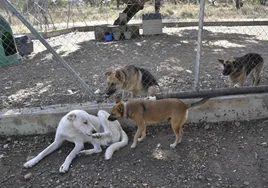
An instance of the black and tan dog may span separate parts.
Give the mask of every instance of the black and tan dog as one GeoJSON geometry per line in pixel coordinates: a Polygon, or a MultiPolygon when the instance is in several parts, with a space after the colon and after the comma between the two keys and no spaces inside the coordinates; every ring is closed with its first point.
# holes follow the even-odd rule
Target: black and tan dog
{"type": "Polygon", "coordinates": [[[210,97],[206,97],[199,101],[191,104],[184,104],[181,100],[173,98],[164,99],[156,100],[135,100],[124,103],[117,99],[116,104],[114,105],[108,118],[108,120],[113,121],[123,117],[129,118],[135,121],[138,127],[137,131],[134,137],[133,143],[130,148],[136,148],[137,141],[141,141],[145,138],[146,134],[146,123],[156,123],[171,117],[171,122],[172,128],[175,134],[176,138],[174,143],[170,145],[171,148],[175,148],[177,144],[181,142],[182,136],[182,128],[187,118],[187,113],[188,109],[196,107],[201,105],[205,103],[210,97]]]}
{"type": "Polygon", "coordinates": [[[224,68],[222,74],[229,77],[229,82],[230,80],[229,86],[232,87],[243,87],[244,84],[248,75],[251,75],[252,83],[252,85],[256,86],[259,85],[261,77],[261,73],[264,65],[264,61],[262,57],[259,54],[255,53],[249,53],[241,57],[237,57],[226,60],[218,59],[218,61],[222,64],[224,68]]]}
{"type": "Polygon", "coordinates": [[[108,86],[106,91],[105,93],[110,96],[118,90],[122,90],[122,97],[124,100],[124,95],[125,91],[127,91],[131,92],[131,98],[135,97],[139,93],[146,93],[150,96],[155,96],[156,94],[156,86],[159,86],[155,78],[154,77],[148,70],[134,66],[135,65],[128,65],[121,69],[113,70],[106,73],[108,86]]]}

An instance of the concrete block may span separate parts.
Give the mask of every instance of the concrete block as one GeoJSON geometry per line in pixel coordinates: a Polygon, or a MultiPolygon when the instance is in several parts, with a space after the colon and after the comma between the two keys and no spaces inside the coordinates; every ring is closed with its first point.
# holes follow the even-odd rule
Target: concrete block
{"type": "MultiPolygon", "coordinates": [[[[95,116],[100,109],[108,111],[112,108],[113,104],[107,103],[85,103],[83,104],[72,104],[48,106],[44,108],[18,109],[2,110],[0,113],[0,135],[23,135],[42,134],[52,132],[54,132],[61,118],[70,111],[74,109],[80,109],[85,110],[95,116]]],[[[195,109],[189,109],[187,123],[210,122],[233,121],[246,121],[255,119],[268,118],[268,94],[262,94],[260,95],[243,95],[223,97],[212,98],[205,104],[195,109]]],[[[123,127],[135,126],[134,121],[123,118],[120,121],[123,127]]],[[[186,103],[190,103],[194,100],[182,100],[186,103]]]]}

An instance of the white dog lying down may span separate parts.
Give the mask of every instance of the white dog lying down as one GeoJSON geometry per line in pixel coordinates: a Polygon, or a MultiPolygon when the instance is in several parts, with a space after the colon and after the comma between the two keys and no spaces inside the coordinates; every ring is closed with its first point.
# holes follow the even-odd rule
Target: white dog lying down
{"type": "Polygon", "coordinates": [[[76,154],[81,153],[88,155],[94,153],[98,153],[102,151],[101,146],[110,146],[106,149],[105,156],[106,160],[110,159],[115,151],[128,144],[128,136],[121,127],[120,123],[117,121],[111,122],[107,120],[110,114],[105,111],[101,110],[98,113],[98,117],[91,115],[86,112],[82,110],[73,110],[66,115],[61,119],[57,128],[55,138],[53,143],[51,144],[34,158],[25,163],[23,167],[27,168],[31,167],[36,164],[42,159],[49,154],[55,150],[60,147],[64,140],[67,140],[71,142],[75,143],[75,146],[68,156],[66,158],[64,162],[61,166],[59,170],[62,174],[63,173],[67,172],[72,161],[76,156],[76,154]],[[94,147],[93,149],[85,150],[81,151],[84,147],[84,143],[90,142],[94,147]]]}

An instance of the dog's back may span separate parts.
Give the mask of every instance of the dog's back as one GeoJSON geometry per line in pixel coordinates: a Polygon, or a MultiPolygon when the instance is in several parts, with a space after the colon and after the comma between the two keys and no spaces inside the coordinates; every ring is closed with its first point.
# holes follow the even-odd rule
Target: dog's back
{"type": "Polygon", "coordinates": [[[245,66],[246,71],[246,75],[248,75],[257,65],[265,63],[264,62],[264,61],[260,54],[254,53],[249,53],[241,57],[237,57],[235,58],[237,65],[237,66],[241,67],[241,68],[245,66]]]}

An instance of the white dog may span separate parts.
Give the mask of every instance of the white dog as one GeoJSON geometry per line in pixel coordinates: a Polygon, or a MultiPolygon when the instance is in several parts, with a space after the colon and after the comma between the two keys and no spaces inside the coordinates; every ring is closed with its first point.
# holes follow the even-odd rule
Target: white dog
{"type": "Polygon", "coordinates": [[[62,174],[63,173],[67,172],[72,161],[78,153],[82,153],[87,155],[95,153],[98,153],[102,151],[101,146],[110,146],[106,149],[105,156],[106,160],[110,159],[115,151],[128,144],[128,137],[122,128],[118,121],[111,122],[107,120],[110,114],[105,111],[101,110],[98,113],[98,117],[91,115],[86,112],[82,110],[73,110],[66,115],[61,119],[57,128],[55,138],[53,143],[51,144],[34,158],[25,163],[23,167],[27,168],[31,167],[36,164],[42,159],[49,154],[55,150],[60,147],[64,140],[68,140],[69,141],[75,143],[75,146],[68,156],[66,158],[64,162],[61,166],[59,170],[62,174]],[[88,142],[92,144],[94,148],[92,149],[80,151],[84,148],[84,143],[88,142]]]}

